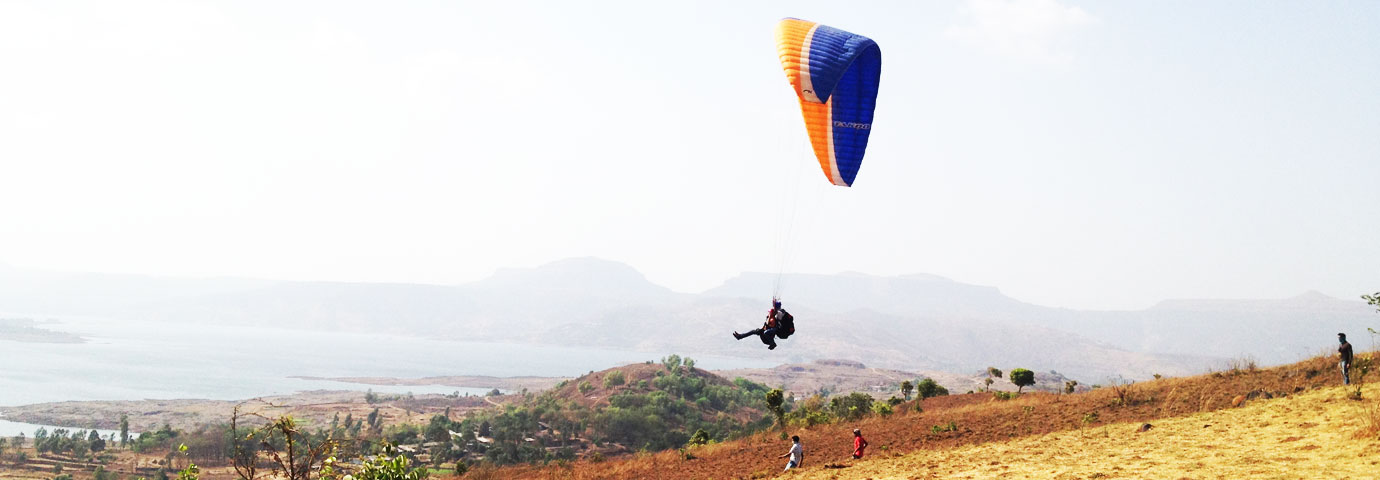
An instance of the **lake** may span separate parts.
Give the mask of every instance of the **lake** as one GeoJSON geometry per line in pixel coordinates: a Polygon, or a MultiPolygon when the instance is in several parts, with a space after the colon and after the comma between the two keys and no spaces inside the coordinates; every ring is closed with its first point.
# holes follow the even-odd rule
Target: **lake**
{"type": "MultiPolygon", "coordinates": [[[[87,343],[65,344],[23,343],[0,339],[0,406],[75,400],[124,400],[194,398],[231,400],[312,390],[372,390],[385,393],[483,393],[489,389],[442,386],[384,386],[289,378],[293,376],[328,377],[392,377],[407,378],[456,375],[523,376],[574,376],[619,365],[659,359],[672,352],[642,352],[611,349],[436,340],[398,335],[349,333],[138,322],[63,317],[40,328],[75,333],[87,339],[87,343]]],[[[719,369],[775,366],[768,360],[690,354],[701,368],[719,369]]],[[[52,317],[15,314],[44,320],[52,317]]]]}

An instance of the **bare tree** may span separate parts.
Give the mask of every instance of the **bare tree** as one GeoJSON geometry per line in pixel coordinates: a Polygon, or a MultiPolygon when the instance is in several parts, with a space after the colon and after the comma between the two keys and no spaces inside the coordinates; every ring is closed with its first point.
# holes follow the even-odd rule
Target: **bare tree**
{"type": "Polygon", "coordinates": [[[334,478],[334,471],[330,467],[331,460],[338,445],[328,431],[321,440],[313,442],[311,436],[301,430],[294,419],[287,414],[272,419],[257,413],[243,413],[240,408],[242,404],[235,408],[231,423],[234,440],[234,453],[232,462],[237,475],[243,480],[255,480],[260,459],[266,457],[272,461],[273,476],[290,480],[311,480],[315,478],[334,478]],[[242,417],[254,417],[268,421],[265,425],[251,429],[241,437],[239,422],[242,417]],[[256,449],[252,447],[254,441],[258,441],[256,449]]]}

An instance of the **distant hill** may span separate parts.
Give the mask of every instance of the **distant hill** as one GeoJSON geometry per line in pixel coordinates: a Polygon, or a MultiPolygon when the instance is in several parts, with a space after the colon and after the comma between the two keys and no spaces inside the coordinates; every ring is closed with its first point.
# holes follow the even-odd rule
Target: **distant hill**
{"type": "MultiPolygon", "coordinates": [[[[864,309],[894,315],[913,315],[979,317],[996,320],[1036,317],[1053,314],[1056,310],[1024,303],[1005,296],[997,288],[959,283],[939,276],[920,274],[884,277],[853,273],[834,275],[795,274],[783,276],[782,283],[785,303],[808,305],[811,309],[832,313],[843,313],[864,309]]],[[[773,274],[744,273],[726,281],[723,285],[706,291],[703,295],[717,297],[761,298],[764,292],[772,292],[777,276],[773,274]]]]}
{"type": "Polygon", "coordinates": [[[728,440],[758,431],[772,424],[773,420],[766,403],[766,386],[742,380],[729,381],[710,372],[687,365],[677,356],[659,363],[632,364],[583,375],[534,396],[511,397],[508,407],[498,412],[479,413],[473,418],[491,425],[493,442],[483,454],[486,459],[501,464],[536,462],[550,458],[544,450],[530,448],[534,442],[555,451],[557,457],[573,458],[576,452],[626,453],[641,450],[661,450],[683,447],[698,431],[703,442],[728,440]]]}
{"type": "Polygon", "coordinates": [[[1142,311],[1112,312],[1081,312],[1049,319],[1050,326],[1079,334],[1111,345],[1136,351],[1186,355],[1203,355],[1253,359],[1268,365],[1297,361],[1327,351],[1335,352],[1336,332],[1348,332],[1354,343],[1366,346],[1367,328],[1380,327],[1380,316],[1362,302],[1337,299],[1314,291],[1290,298],[1258,300],[1168,300],[1142,311]]]}
{"type": "MultiPolygon", "coordinates": [[[[955,395],[970,391],[1016,391],[1017,387],[1005,378],[996,378],[991,386],[985,385],[986,374],[963,375],[939,371],[916,372],[868,367],[860,362],[841,360],[818,360],[809,363],[797,364],[786,364],[770,368],[724,370],[715,372],[727,378],[740,377],[772,387],[781,387],[801,399],[815,393],[845,394],[851,392],[866,392],[879,399],[886,399],[892,396],[902,397],[899,387],[901,382],[909,380],[914,385],[917,381],[929,378],[955,395]]],[[[1056,372],[1036,372],[1035,385],[1026,387],[1024,391],[1043,391],[1060,392],[1068,379],[1056,372]]]]}
{"type": "Polygon", "coordinates": [[[933,275],[874,276],[859,274],[782,276],[786,307],[797,317],[799,333],[770,353],[753,339],[734,341],[728,334],[757,327],[764,315],[776,275],[745,273],[701,294],[678,293],[652,283],[627,264],[579,257],[528,269],[505,269],[484,280],[455,286],[384,283],[286,282],[228,278],[188,279],[132,275],[55,273],[0,267],[0,312],[45,315],[88,315],[124,319],[400,333],[442,338],[625,348],[659,353],[674,352],[771,358],[786,363],[828,358],[857,361],[883,368],[976,375],[988,366],[1058,372],[1086,383],[1101,383],[1110,377],[1149,378],[1152,374],[1181,375],[1224,366],[1229,358],[1250,356],[1263,365],[1291,362],[1332,346],[1337,331],[1355,332],[1352,338],[1363,339],[1364,326],[1380,324],[1380,319],[1362,302],[1335,299],[1314,293],[1283,300],[1171,300],[1141,311],[1078,311],[1033,305],[1007,297],[994,287],[964,284],[933,275]]]}
{"type": "Polygon", "coordinates": [[[0,263],[0,311],[18,313],[111,316],[142,306],[157,305],[180,299],[200,298],[221,293],[236,292],[276,285],[282,283],[273,281],[224,277],[202,278],[188,278],[124,274],[55,272],[16,268],[0,263]]]}

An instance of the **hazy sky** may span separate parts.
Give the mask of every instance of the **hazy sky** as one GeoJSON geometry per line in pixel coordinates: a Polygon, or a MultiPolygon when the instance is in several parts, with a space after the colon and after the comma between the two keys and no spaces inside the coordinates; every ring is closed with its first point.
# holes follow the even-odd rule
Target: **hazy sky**
{"type": "Polygon", "coordinates": [[[1077,308],[1142,308],[1167,297],[1279,298],[1314,290],[1350,300],[1380,285],[1380,2],[1106,2],[1028,1],[834,2],[0,2],[0,262],[32,268],[181,275],[234,275],[284,279],[456,283],[481,279],[501,267],[529,267],[568,257],[595,256],[627,263],[674,290],[698,293],[742,271],[930,273],[989,286],[1032,303],[1077,308]],[[829,186],[811,156],[796,102],[776,57],[771,29],[789,15],[871,36],[883,51],[882,83],[869,151],[852,189],[829,186]]]}

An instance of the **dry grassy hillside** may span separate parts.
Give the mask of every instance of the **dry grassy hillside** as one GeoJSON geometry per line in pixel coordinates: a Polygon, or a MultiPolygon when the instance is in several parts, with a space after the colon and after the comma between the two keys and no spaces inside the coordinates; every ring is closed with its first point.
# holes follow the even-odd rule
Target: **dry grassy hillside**
{"type": "MultiPolygon", "coordinates": [[[[1288,397],[1255,402],[1243,406],[1154,421],[1151,429],[1142,432],[1140,422],[1121,422],[1006,441],[893,455],[887,451],[866,460],[805,469],[788,478],[817,479],[872,478],[877,479],[947,478],[1074,479],[1310,479],[1373,479],[1380,476],[1380,442],[1373,436],[1357,438],[1368,426],[1361,404],[1348,398],[1352,390],[1342,387],[1329,387],[1288,397]]],[[[1365,396],[1380,397],[1380,385],[1371,384],[1365,387],[1365,396]]]]}
{"type": "MultiPolygon", "coordinates": [[[[898,407],[896,416],[846,423],[790,428],[788,433],[801,435],[807,451],[806,467],[788,477],[819,478],[1279,478],[1315,477],[1330,478],[1377,478],[1345,472],[1380,472],[1380,412],[1380,387],[1367,387],[1364,402],[1346,398],[1351,389],[1341,386],[1333,358],[1319,357],[1304,362],[1261,370],[1248,365],[1212,374],[1106,387],[1073,396],[1034,392],[1013,400],[999,400],[986,393],[925,399],[922,413],[914,412],[914,401],[898,407]],[[849,458],[852,428],[861,428],[872,445],[867,458],[859,462],[849,458]],[[1305,472],[1325,464],[1334,466],[1332,473],[1310,475],[1305,472]],[[1156,425],[1146,433],[1135,432],[1145,422],[1156,425]],[[1238,397],[1242,408],[1232,408],[1238,397]]],[[[470,473],[477,478],[593,479],[601,478],[680,479],[773,478],[785,463],[776,458],[790,446],[771,431],[741,440],[691,449],[688,460],[675,451],[594,462],[582,461],[567,465],[525,466],[470,473]]]]}

